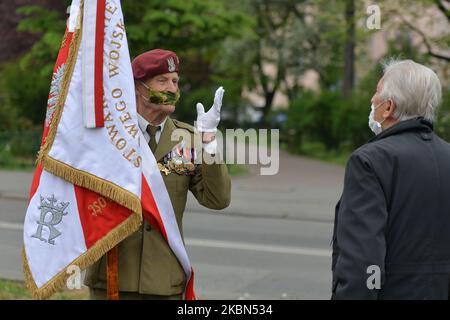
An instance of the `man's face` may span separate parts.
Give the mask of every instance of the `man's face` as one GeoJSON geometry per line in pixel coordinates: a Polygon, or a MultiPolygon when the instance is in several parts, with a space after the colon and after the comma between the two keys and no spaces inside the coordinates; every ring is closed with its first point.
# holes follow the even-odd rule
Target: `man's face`
{"type": "Polygon", "coordinates": [[[375,94],[373,96],[371,100],[372,104],[373,102],[374,106],[377,106],[379,103],[383,102],[382,101],[379,96],[383,88],[383,79],[380,79],[377,85],[375,94]]]}
{"type": "Polygon", "coordinates": [[[176,93],[178,89],[178,85],[179,79],[178,73],[174,72],[172,73],[167,73],[159,75],[158,75],[147,80],[145,83],[148,87],[156,91],[165,92],[169,92],[176,93]]]}
{"type": "Polygon", "coordinates": [[[157,123],[175,110],[175,106],[171,105],[159,105],[149,102],[148,99],[149,95],[148,88],[161,92],[169,92],[176,93],[178,89],[178,84],[179,78],[178,73],[175,72],[171,73],[167,73],[155,76],[146,80],[136,81],[137,101],[137,109],[138,113],[151,123],[155,122],[157,123]]]}
{"type": "MultiPolygon", "coordinates": [[[[374,118],[377,121],[381,121],[383,118],[383,114],[386,109],[384,105],[382,105],[384,101],[380,98],[380,95],[382,91],[383,87],[383,79],[380,79],[377,85],[375,94],[373,96],[371,100],[371,102],[376,109],[375,111],[374,118]]],[[[384,103],[388,104],[388,101],[384,103]]]]}

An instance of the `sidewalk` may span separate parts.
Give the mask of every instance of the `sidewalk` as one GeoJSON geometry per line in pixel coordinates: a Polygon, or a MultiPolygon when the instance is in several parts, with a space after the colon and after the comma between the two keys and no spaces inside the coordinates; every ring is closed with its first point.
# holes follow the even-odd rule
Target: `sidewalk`
{"type": "MultiPolygon", "coordinates": [[[[278,174],[271,176],[260,176],[258,166],[250,166],[250,174],[242,177],[233,177],[231,203],[229,207],[216,213],[221,214],[266,217],[290,219],[332,222],[334,215],[334,207],[341,193],[344,173],[344,168],[340,166],[289,154],[283,150],[280,154],[280,168],[278,174]]],[[[20,200],[27,201],[32,178],[34,172],[6,171],[0,170],[0,199],[20,200]]],[[[189,196],[186,211],[207,212],[212,212],[212,210],[200,206],[192,195],[189,196]]]]}

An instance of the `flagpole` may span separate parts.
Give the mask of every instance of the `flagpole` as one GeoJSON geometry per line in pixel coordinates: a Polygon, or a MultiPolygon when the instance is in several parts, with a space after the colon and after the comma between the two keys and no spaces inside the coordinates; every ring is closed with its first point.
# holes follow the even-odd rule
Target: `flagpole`
{"type": "Polygon", "coordinates": [[[107,296],[108,300],[119,300],[118,281],[118,246],[113,247],[107,254],[107,296]]]}

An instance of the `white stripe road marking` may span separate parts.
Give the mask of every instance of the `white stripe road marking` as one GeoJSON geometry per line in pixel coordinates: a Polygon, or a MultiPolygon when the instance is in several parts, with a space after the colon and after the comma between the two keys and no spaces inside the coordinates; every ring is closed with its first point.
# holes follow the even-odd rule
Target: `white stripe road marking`
{"type": "Polygon", "coordinates": [[[0,221],[0,229],[11,230],[23,231],[23,224],[17,223],[13,223],[0,221]]]}
{"type": "MultiPolygon", "coordinates": [[[[187,238],[185,242],[187,245],[195,247],[203,247],[212,248],[231,249],[253,251],[276,253],[311,256],[326,257],[331,257],[331,251],[329,250],[308,248],[294,247],[281,246],[265,245],[250,243],[211,240],[207,239],[203,239],[187,238]]],[[[23,231],[23,224],[17,223],[4,222],[0,221],[0,229],[23,231]]]]}
{"type": "Polygon", "coordinates": [[[261,251],[265,252],[278,253],[300,255],[314,256],[325,257],[331,257],[331,251],[329,250],[308,248],[279,246],[265,245],[237,242],[221,241],[205,239],[196,239],[188,238],[185,243],[190,246],[204,247],[215,248],[232,249],[254,251],[261,251]]]}

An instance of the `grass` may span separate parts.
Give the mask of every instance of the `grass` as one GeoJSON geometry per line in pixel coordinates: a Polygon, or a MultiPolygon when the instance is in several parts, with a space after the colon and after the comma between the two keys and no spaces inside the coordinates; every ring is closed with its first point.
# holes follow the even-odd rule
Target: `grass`
{"type": "Polygon", "coordinates": [[[228,164],[227,167],[228,167],[228,171],[230,176],[243,176],[247,174],[248,174],[249,170],[247,166],[246,165],[236,164],[228,164]]]}
{"type": "Polygon", "coordinates": [[[26,171],[30,172],[34,171],[36,165],[35,164],[34,160],[30,159],[19,158],[15,158],[10,161],[0,161],[0,169],[4,170],[17,171],[26,171]]]}
{"type": "MultiPolygon", "coordinates": [[[[314,142],[304,142],[299,150],[287,150],[293,153],[303,155],[312,158],[344,166],[352,152],[352,151],[343,148],[339,150],[328,150],[322,143],[314,142]]],[[[284,148],[287,149],[287,148],[284,144],[284,148]]]]}
{"type": "Polygon", "coordinates": [[[42,132],[39,128],[34,130],[29,130],[17,132],[0,132],[0,168],[11,170],[32,170],[35,166],[35,161],[41,142],[42,132]]]}
{"type": "Polygon", "coordinates": [[[0,145],[0,169],[13,170],[20,170],[31,171],[35,168],[35,163],[36,155],[34,154],[27,157],[14,155],[12,151],[7,148],[2,148],[0,145]]]}
{"type": "MultiPolygon", "coordinates": [[[[0,300],[28,300],[32,299],[31,293],[29,292],[24,283],[25,282],[17,281],[0,279],[0,300]]],[[[78,290],[71,290],[67,289],[56,293],[52,296],[50,300],[84,300],[89,299],[89,291],[87,287],[83,287],[78,290]]]]}

